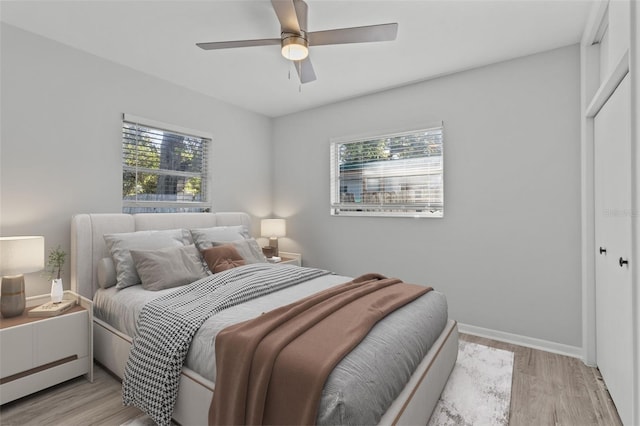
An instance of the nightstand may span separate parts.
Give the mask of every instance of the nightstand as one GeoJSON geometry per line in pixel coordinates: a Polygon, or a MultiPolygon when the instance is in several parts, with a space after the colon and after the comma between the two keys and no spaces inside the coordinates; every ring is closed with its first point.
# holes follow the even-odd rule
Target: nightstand
{"type": "Polygon", "coordinates": [[[281,264],[291,264],[299,266],[302,266],[302,261],[301,254],[297,253],[287,252],[280,251],[279,253],[282,260],[278,263],[281,264]]]}
{"type": "Polygon", "coordinates": [[[64,299],[75,299],[77,304],[66,312],[52,317],[28,317],[27,311],[50,300],[48,295],[27,298],[27,308],[21,316],[0,319],[0,405],[84,374],[89,381],[93,381],[92,323],[93,319],[92,302],[70,291],[65,291],[64,299]]]}

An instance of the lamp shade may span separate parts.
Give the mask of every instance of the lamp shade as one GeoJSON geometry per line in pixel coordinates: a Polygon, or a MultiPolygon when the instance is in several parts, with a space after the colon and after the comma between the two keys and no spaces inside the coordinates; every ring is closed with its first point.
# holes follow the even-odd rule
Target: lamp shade
{"type": "Polygon", "coordinates": [[[264,237],[274,238],[282,237],[286,236],[286,223],[284,219],[262,219],[261,224],[261,235],[264,237]]]}
{"type": "Polygon", "coordinates": [[[10,276],[39,271],[44,268],[44,237],[40,236],[18,236],[14,237],[0,237],[0,276],[10,276]]]}

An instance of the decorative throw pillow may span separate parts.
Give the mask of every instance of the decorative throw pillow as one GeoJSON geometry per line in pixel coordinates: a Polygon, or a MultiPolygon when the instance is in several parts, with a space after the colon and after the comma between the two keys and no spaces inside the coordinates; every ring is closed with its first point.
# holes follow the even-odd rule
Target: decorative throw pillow
{"type": "Polygon", "coordinates": [[[247,264],[245,261],[240,255],[236,249],[232,244],[227,244],[208,248],[201,252],[210,270],[213,274],[247,264]]]}
{"type": "Polygon", "coordinates": [[[98,262],[97,269],[97,275],[98,283],[101,288],[108,288],[113,286],[117,284],[117,274],[116,270],[115,265],[112,258],[107,257],[102,259],[98,262]]]}
{"type": "Polygon", "coordinates": [[[188,244],[192,244],[191,235],[188,230],[182,229],[173,229],[175,230],[151,231],[141,231],[129,233],[105,234],[104,238],[116,266],[117,278],[116,288],[120,289],[141,283],[135,267],[130,252],[131,249],[140,250],[152,250],[174,246],[182,246],[188,244]]]}
{"type": "Polygon", "coordinates": [[[168,247],[156,250],[131,250],[130,252],[138,274],[141,280],[143,289],[155,291],[189,284],[208,275],[202,266],[200,254],[194,245],[186,245],[188,246],[168,247]]]}
{"type": "Polygon", "coordinates": [[[247,227],[243,225],[238,225],[236,226],[219,226],[208,228],[191,229],[190,231],[194,242],[198,250],[202,251],[213,246],[213,241],[224,242],[230,242],[250,238],[247,227]]]}
{"type": "Polygon", "coordinates": [[[268,262],[262,251],[257,241],[253,238],[248,238],[248,239],[232,241],[232,243],[215,241],[211,243],[214,246],[218,246],[228,244],[232,244],[247,264],[258,263],[263,263],[268,262]]]}

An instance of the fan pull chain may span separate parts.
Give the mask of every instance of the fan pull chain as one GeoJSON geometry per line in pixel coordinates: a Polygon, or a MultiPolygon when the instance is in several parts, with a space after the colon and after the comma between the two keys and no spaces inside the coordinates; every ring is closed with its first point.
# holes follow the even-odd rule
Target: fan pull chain
{"type": "MultiPolygon", "coordinates": [[[[289,68],[288,71],[288,80],[291,80],[291,67],[298,67],[297,69],[298,75],[302,75],[301,64],[300,60],[296,65],[296,61],[291,61],[292,63],[289,68]]],[[[300,82],[299,85],[299,93],[303,92],[302,91],[302,82],[300,82]]]]}
{"type": "MultiPolygon", "coordinates": [[[[288,70],[288,79],[291,80],[291,63],[290,66],[288,70]]],[[[290,46],[288,46],[288,49],[290,53],[290,46]]]]}

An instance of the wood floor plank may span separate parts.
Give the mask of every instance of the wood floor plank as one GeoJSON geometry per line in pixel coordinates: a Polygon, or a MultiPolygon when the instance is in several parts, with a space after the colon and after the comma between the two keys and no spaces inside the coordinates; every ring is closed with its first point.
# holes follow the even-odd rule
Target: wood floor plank
{"type": "MultiPolygon", "coordinates": [[[[573,358],[470,335],[461,334],[460,339],[514,352],[514,364],[510,410],[510,426],[544,426],[548,425],[579,426],[618,426],[622,424],[612,401],[597,369],[586,366],[580,360],[573,358]]],[[[136,408],[123,406],[121,398],[121,384],[116,378],[96,364],[94,369],[95,379],[91,384],[83,378],[75,379],[4,405],[0,407],[0,424],[8,426],[55,425],[73,426],[77,425],[116,426],[141,416],[142,412],[136,408]]]]}
{"type": "Polygon", "coordinates": [[[3,405],[0,409],[0,422],[1,426],[36,425],[92,425],[96,424],[111,425],[119,425],[126,421],[142,414],[140,410],[134,407],[123,407],[121,399],[121,385],[119,381],[99,366],[94,365],[94,382],[90,383],[85,379],[80,377],[20,399],[3,405]]]}
{"type": "Polygon", "coordinates": [[[551,425],[586,426],[591,425],[614,426],[622,425],[619,416],[602,380],[597,380],[599,373],[597,369],[586,366],[581,360],[569,357],[474,336],[461,334],[460,339],[514,352],[514,369],[510,409],[510,426],[551,425]]]}

